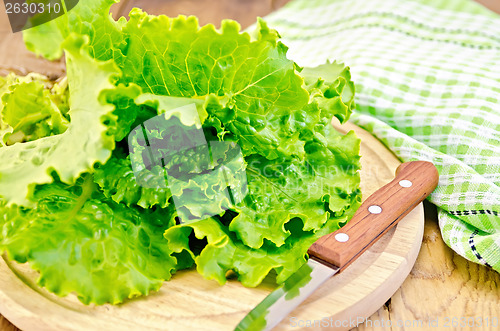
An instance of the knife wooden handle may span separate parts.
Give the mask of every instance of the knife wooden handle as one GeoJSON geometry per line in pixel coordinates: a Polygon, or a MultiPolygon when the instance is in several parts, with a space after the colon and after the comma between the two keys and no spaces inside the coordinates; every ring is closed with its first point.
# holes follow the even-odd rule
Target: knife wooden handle
{"type": "Polygon", "coordinates": [[[339,230],[319,238],[308,250],[308,254],[324,262],[337,266],[342,271],[380,238],[429,195],[437,186],[439,177],[437,169],[432,163],[424,161],[414,161],[401,164],[397,170],[395,179],[375,192],[362,204],[349,222],[339,230]]]}

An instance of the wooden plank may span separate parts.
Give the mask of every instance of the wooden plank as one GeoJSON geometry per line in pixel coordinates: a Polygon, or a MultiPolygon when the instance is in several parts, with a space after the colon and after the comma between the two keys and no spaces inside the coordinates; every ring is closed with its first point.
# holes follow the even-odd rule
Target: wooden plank
{"type": "Polygon", "coordinates": [[[422,248],[412,271],[401,287],[392,297],[386,308],[381,309],[368,319],[372,321],[359,327],[358,330],[409,330],[424,329],[497,330],[500,326],[500,274],[490,268],[470,262],[458,255],[443,242],[438,224],[436,206],[426,202],[426,218],[422,248]],[[374,328],[373,325],[386,325],[382,326],[374,328]],[[469,326],[460,324],[469,322],[469,326]],[[401,328],[393,326],[406,325],[401,328]],[[478,325],[482,318],[482,326],[478,325]],[[459,327],[455,327],[454,323],[458,323],[459,327]]]}
{"type": "Polygon", "coordinates": [[[5,331],[17,331],[20,329],[18,329],[2,316],[0,314],[0,330],[5,331]]]}

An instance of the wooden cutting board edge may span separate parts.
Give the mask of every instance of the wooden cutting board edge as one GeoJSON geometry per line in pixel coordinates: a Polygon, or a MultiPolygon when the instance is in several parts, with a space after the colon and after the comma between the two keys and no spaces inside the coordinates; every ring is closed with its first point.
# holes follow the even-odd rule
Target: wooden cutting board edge
{"type": "MultiPolygon", "coordinates": [[[[107,330],[120,329],[126,326],[130,329],[182,330],[189,327],[201,330],[232,330],[241,318],[272,289],[268,284],[255,289],[244,288],[235,280],[221,287],[203,279],[195,271],[181,272],[165,285],[158,294],[132,301],[120,307],[106,305],[97,308],[82,306],[73,297],[61,299],[49,294],[35,284],[36,274],[24,265],[20,266],[0,259],[0,313],[22,330],[107,330]],[[193,311],[179,312],[183,306],[179,300],[189,301],[186,307],[193,307],[193,311]],[[235,300],[231,296],[237,297],[238,306],[234,307],[235,300]]],[[[422,240],[424,219],[423,208],[421,203],[394,228],[345,271],[330,280],[278,325],[277,330],[310,330],[324,327],[342,330],[350,329],[379,309],[397,290],[409,274],[418,254],[422,240]],[[308,327],[308,323],[316,323],[316,328],[308,327]]],[[[344,132],[354,130],[362,142],[361,150],[363,169],[361,173],[364,198],[381,186],[391,180],[400,162],[386,147],[368,133],[352,124],[348,123],[341,126],[336,125],[337,129],[344,132]]]]}

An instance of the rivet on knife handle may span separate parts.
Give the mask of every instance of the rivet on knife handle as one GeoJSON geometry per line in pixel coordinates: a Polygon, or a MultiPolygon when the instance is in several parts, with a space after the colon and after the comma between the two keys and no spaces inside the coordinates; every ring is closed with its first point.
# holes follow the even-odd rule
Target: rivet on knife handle
{"type": "Polygon", "coordinates": [[[372,194],[361,206],[350,221],[344,227],[317,240],[308,251],[309,255],[324,262],[337,266],[342,271],[351,263],[405,216],[418,204],[424,200],[437,186],[439,176],[435,167],[432,163],[424,161],[414,161],[412,162],[404,163],[397,169],[395,179],[372,194]]]}

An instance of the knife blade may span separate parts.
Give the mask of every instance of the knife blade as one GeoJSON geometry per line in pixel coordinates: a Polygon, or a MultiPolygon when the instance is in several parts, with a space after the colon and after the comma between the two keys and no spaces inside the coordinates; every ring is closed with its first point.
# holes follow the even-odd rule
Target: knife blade
{"type": "Polygon", "coordinates": [[[308,250],[309,260],[276,289],[272,292],[242,319],[234,331],[255,330],[270,330],[277,325],[302,302],[332,276],[344,270],[388,231],[393,227],[430,194],[436,188],[439,178],[438,171],[431,162],[423,161],[412,161],[400,165],[396,171],[396,175],[394,179],[367,198],[347,224],[340,229],[318,239],[308,250]]]}

